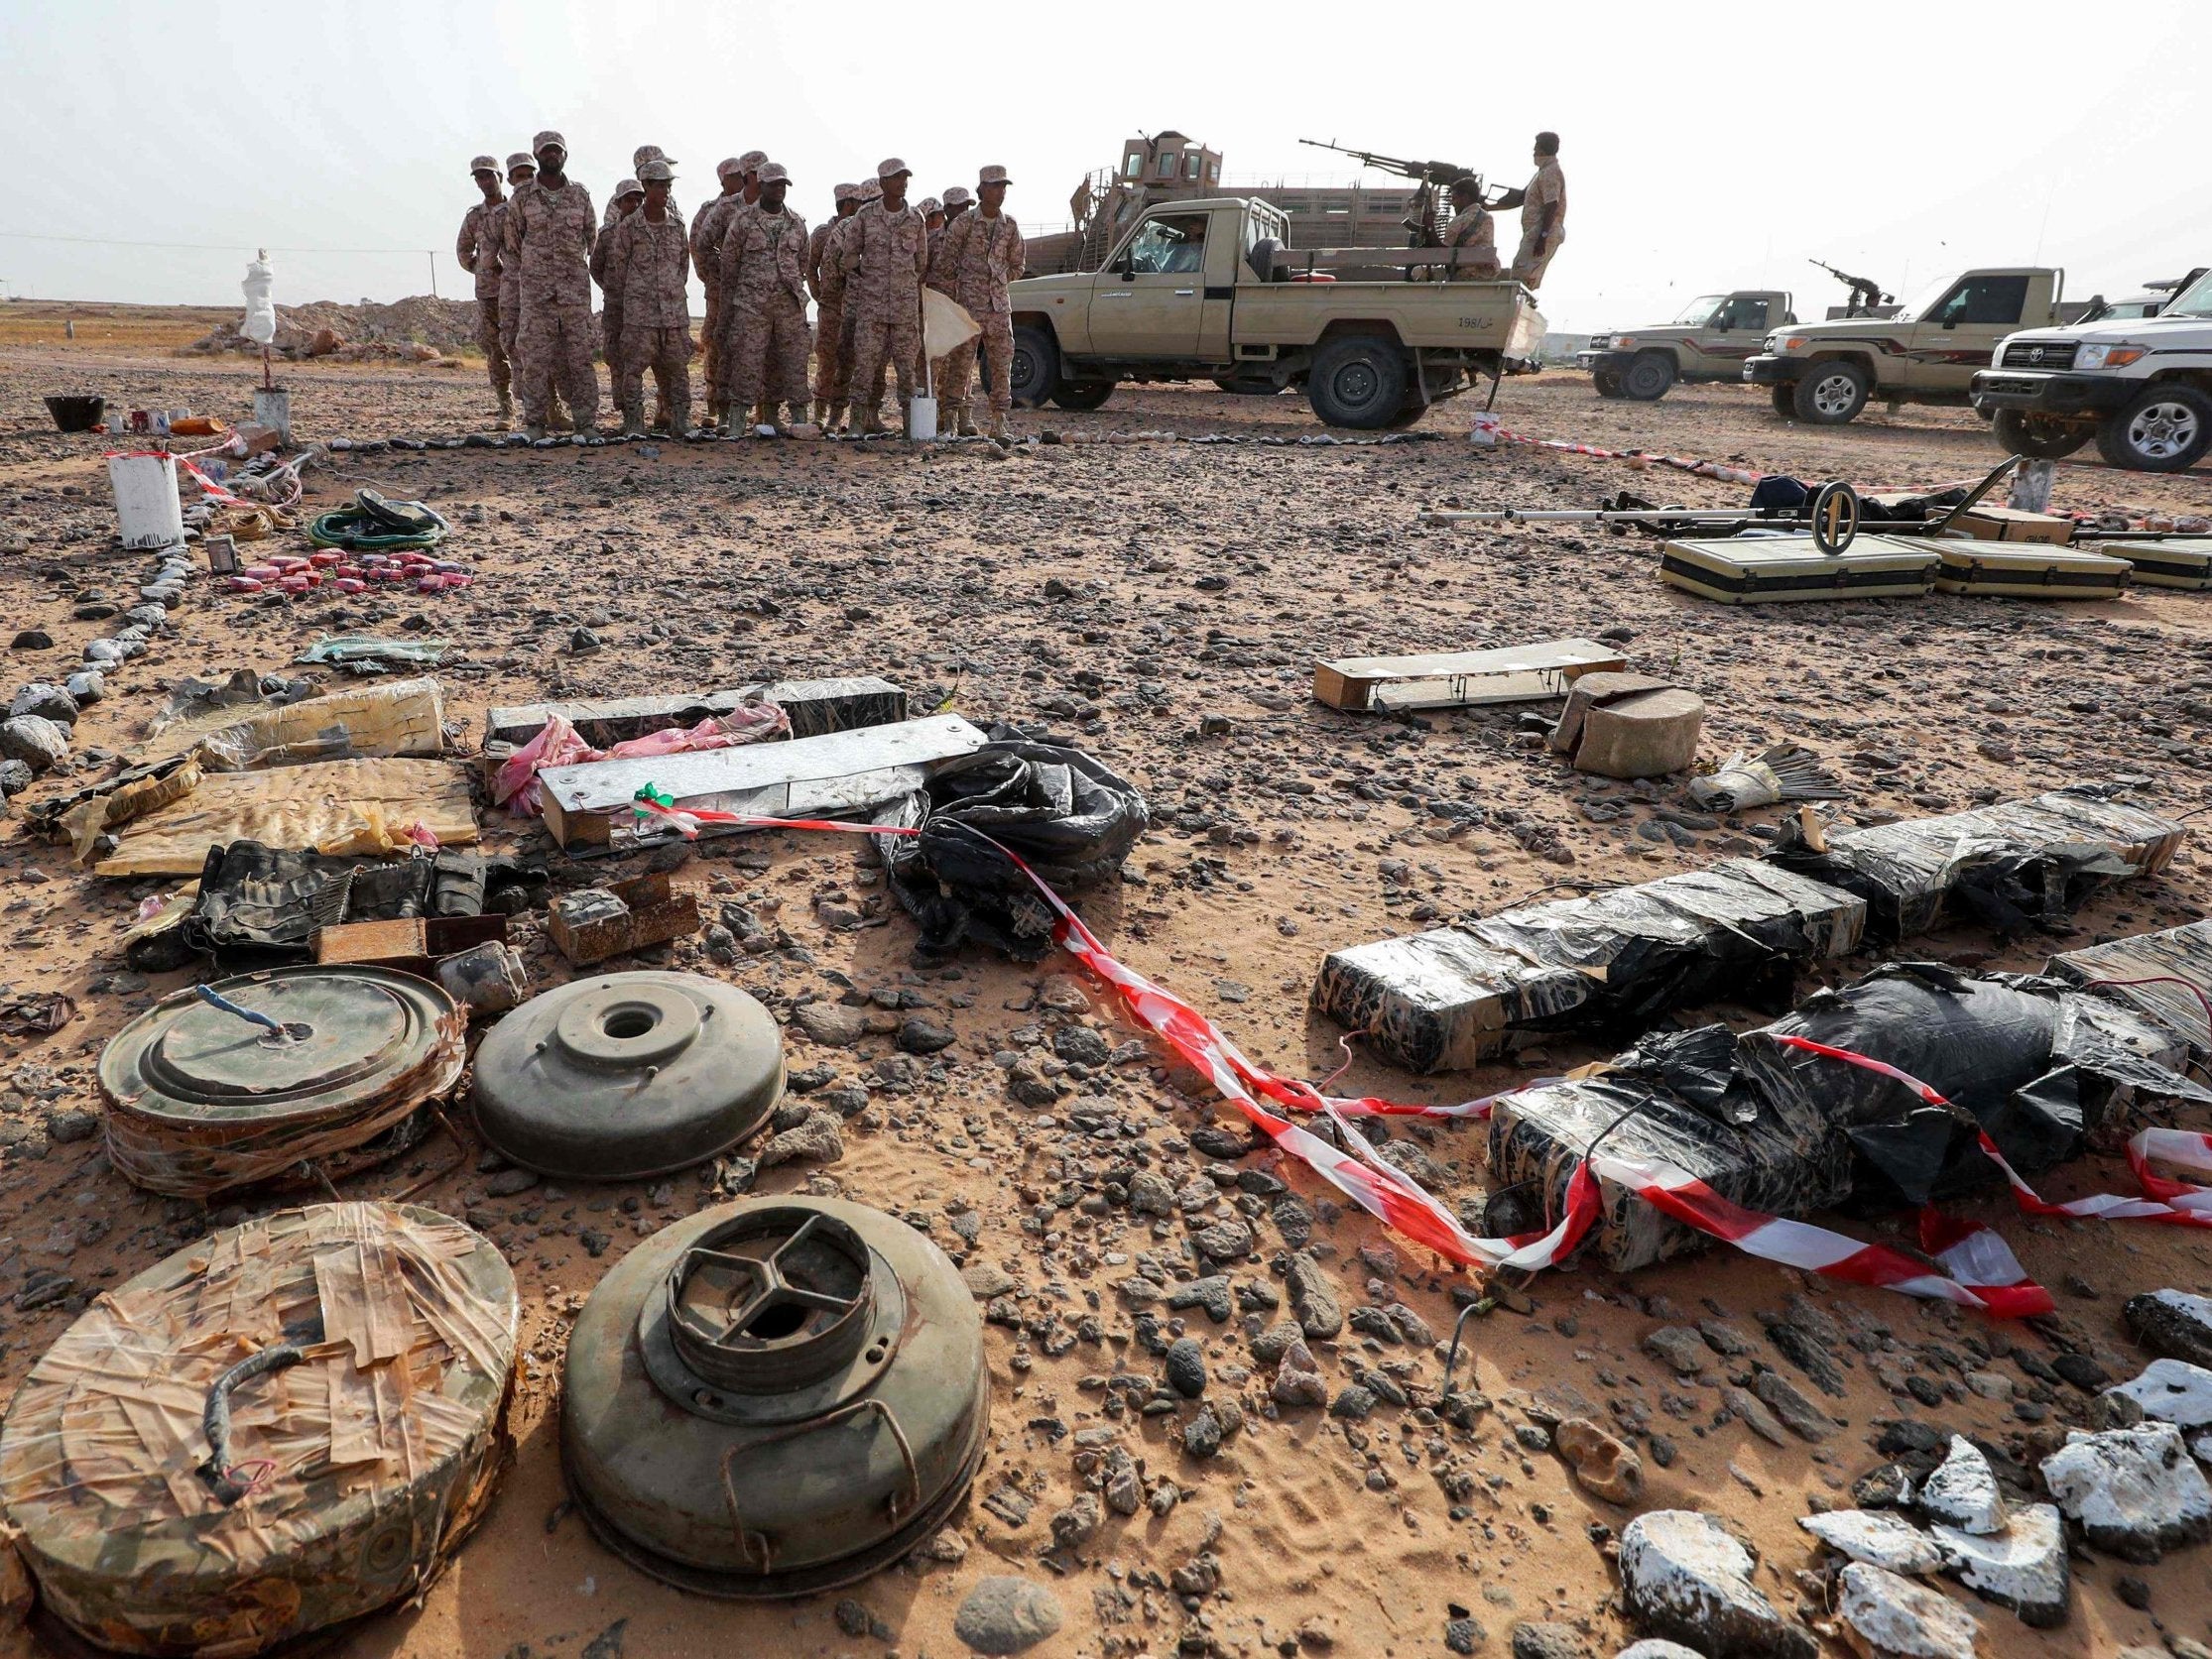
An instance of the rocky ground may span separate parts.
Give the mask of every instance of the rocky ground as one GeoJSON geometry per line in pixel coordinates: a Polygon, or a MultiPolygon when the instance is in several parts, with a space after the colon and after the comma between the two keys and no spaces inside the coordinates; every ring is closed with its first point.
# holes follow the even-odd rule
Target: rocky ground
{"type": "MultiPolygon", "coordinates": [[[[1072,965],[916,964],[910,925],[851,844],[776,835],[703,844],[676,872],[702,888],[716,925],[652,960],[732,979],[791,1021],[789,1062],[837,1126],[758,1189],[837,1191],[903,1215],[951,1253],[986,1309],[993,1432],[972,1499],[932,1546],[843,1596],[755,1607],[686,1599],[617,1562],[561,1500],[556,1392],[566,1329],[606,1263],[642,1235],[718,1197],[707,1174],[606,1189],[538,1185],[444,1142],[345,1185],[363,1198],[405,1187],[494,1236],[521,1277],[527,1350],[517,1463],[487,1523],[421,1607],[369,1620],[338,1651],[491,1659],[1004,1653],[1025,1626],[1050,1654],[1614,1655],[1635,1637],[1622,1572],[1642,1573],[1644,1616],[1696,1580],[1687,1633],[1719,1653],[1739,1617],[1769,1652],[1848,1651],[1839,1617],[1937,1638],[1970,1613],[1985,1653],[2097,1653],[2212,1640],[2204,1552],[2184,1545],[2150,1563],[2078,1550],[2067,1621],[2043,1631],[1934,1576],[1940,1606],[1821,1549],[1799,1518],[1896,1500],[1903,1480],[1965,1493],[1962,1534],[2036,1546],[2036,1463],[2149,1361],[2120,1316],[2137,1292],[2206,1288],[2207,1247],[2188,1232],[2030,1223],[1995,1197],[1959,1209],[1999,1226],[2062,1310],[2030,1330],[1712,1253],[1625,1278],[1568,1268],[1467,1325],[1466,1401],[1439,1402],[1442,1346],[1470,1282],[1342,1206],[1127,1029],[1072,965]],[[1704,1510],[1757,1551],[1662,1515],[1704,1510]],[[916,1017],[954,1039],[929,1054],[900,1029],[916,1017]]],[[[1708,701],[1704,756],[1794,737],[1840,770],[1854,816],[1925,813],[2125,773],[2176,813],[2212,804],[2212,596],[2148,590],[2087,607],[1954,598],[1735,610],[1660,587],[1652,542],[1569,528],[1422,528],[1424,504],[1587,505],[1623,486],[1702,505],[1734,504],[1742,488],[1536,450],[1471,451],[1460,405],[1391,446],[739,444],[348,453],[308,472],[312,507],[369,483],[447,513],[479,579],[460,594],[267,604],[194,585],[165,631],[78,720],[67,766],[95,775],[131,748],[172,680],[285,664],[322,633],[428,629],[461,648],[439,674],[471,748],[488,703],[698,688],[759,678],[881,673],[973,719],[1033,722],[1079,741],[1144,784],[1156,819],[1121,885],[1082,905],[1111,950],[1209,1013],[1260,1063],[1317,1078],[1342,1058],[1304,997],[1326,951],[1565,884],[1634,882],[1756,846],[1749,829],[1689,812],[1678,788],[1586,778],[1529,743],[1522,709],[1378,721],[1312,703],[1312,659],[1600,634],[1708,701]]],[[[98,884],[9,820],[0,829],[0,978],[10,993],[64,991],[80,1015],[51,1037],[0,1040],[0,1387],[12,1387],[87,1297],[246,1211],[152,1199],[123,1183],[101,1155],[93,1068],[104,1040],[183,977],[129,973],[119,937],[156,884],[98,884]]],[[[118,404],[247,415],[257,372],[226,363],[21,348],[0,352],[0,638],[36,629],[53,643],[5,656],[10,683],[59,678],[111,621],[77,615],[134,596],[141,561],[102,558],[114,527],[97,442],[53,433],[40,395],[88,388],[118,404]]],[[[1818,433],[1780,421],[1743,388],[1680,389],[1658,407],[1601,402],[1567,374],[1507,387],[1499,405],[1515,429],[1898,488],[1978,476],[1998,454],[1971,415],[1916,411],[1818,433]]],[[[303,436],[449,435],[482,428],[489,400],[476,370],[287,366],[303,436]]],[[[1020,431],[1317,435],[1303,405],[1164,389],[1121,394],[1095,415],[1024,414],[1020,431]]],[[[2187,849],[2166,876],[2099,902],[2067,943],[2178,923],[2205,911],[2204,862],[2187,849]]],[[[2058,506],[2203,512],[2212,484],[2063,464],[2058,506]]],[[[1346,1084],[1399,1098],[1456,1100],[1599,1054],[1564,1042],[1475,1075],[1415,1080],[1362,1061],[1346,1084]]],[[[1482,1131],[1412,1124],[1395,1136],[1447,1203],[1480,1202],[1482,1131]]],[[[1945,961],[2029,968],[2063,944],[1958,930],[1926,944],[1945,961]]],[[[1908,1570],[1971,1572],[1896,1525],[1856,1519],[1830,1528],[1908,1570]]],[[[2093,1158],[2044,1182],[2050,1196],[2126,1188],[2124,1164],[2093,1158]]],[[[525,923],[538,985],[568,971],[525,923]]],[[[492,842],[545,855],[543,836],[494,824],[492,842]]],[[[551,853],[563,883],[605,876],[551,853]]]]}

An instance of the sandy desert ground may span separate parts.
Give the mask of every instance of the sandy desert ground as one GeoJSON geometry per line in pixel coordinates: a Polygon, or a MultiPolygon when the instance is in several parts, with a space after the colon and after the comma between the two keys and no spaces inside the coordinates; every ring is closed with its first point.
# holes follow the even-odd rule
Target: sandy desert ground
{"type": "MultiPolygon", "coordinates": [[[[462,652],[439,673],[469,750],[488,703],[711,687],[766,677],[881,673],[977,721],[1031,721],[1071,736],[1143,783],[1155,816],[1126,884],[1083,905],[1110,948],[1210,1014],[1260,1063],[1317,1079],[1339,1064],[1338,1033],[1305,1007],[1323,953],[1571,882],[1637,882],[1753,846],[1739,828],[1682,823],[1680,789],[1588,778],[1522,741],[1524,709],[1436,714],[1408,724],[1331,712],[1308,695],[1315,655],[1463,649],[1618,630],[1633,666],[1673,676],[1709,703],[1702,757],[1794,737],[1840,771],[1853,813],[1921,814],[2128,773],[2172,812],[2212,805],[2212,596],[2148,590],[2089,606],[1960,599],[1734,609],[1662,588],[1652,542],[1564,526],[1488,531],[1417,524],[1425,504],[1587,506],[1622,487],[1733,506],[1742,488],[1535,449],[1472,450],[1460,404],[1389,446],[736,444],[337,455],[307,472],[312,506],[372,483],[464,522],[450,548],[478,572],[465,593],[268,605],[194,584],[171,634],[117,673],[76,731],[81,766],[129,751],[174,679],[284,666],[318,635],[428,625],[462,652]]],[[[420,1606],[371,1618],[335,1643],[349,1659],[959,1655],[953,1611],[982,1576],[1015,1572],[1045,1586],[1065,1615],[1051,1655],[1509,1653],[1522,1623],[1556,1623],[1556,1650],[1609,1658],[1631,1639],[1607,1547],[1628,1520],[1518,1436],[1548,1403],[1632,1431],[1650,1477],[1644,1503],[1722,1512],[1760,1547],[1759,1584],[1779,1605],[1826,1616],[1801,1516],[1875,1466],[1881,1425],[1907,1416],[2026,1455],[2031,1432],[2081,1418],[2089,1395],[2037,1378],[2051,1336],[1713,1252],[1625,1278],[1569,1267],[1468,1328],[1487,1410],[1467,1432],[1385,1401],[1364,1422],[1273,1406],[1250,1338],[1280,1314],[1155,1313],[1204,1345],[1211,1394],[1242,1401],[1245,1427],[1208,1460],[1184,1453],[1178,1413],[1103,1416],[1100,1377],[1157,1368],[1119,1286],[1145,1251],[1183,1275],[1195,1229],[1248,1218],[1253,1252],[1227,1269],[1258,1306],[1280,1291],[1284,1240],[1235,1170],[1272,1171],[1319,1215],[1313,1241],[1346,1305],[1402,1301],[1445,1335],[1462,1279],[1264,1151],[1224,1163],[1189,1138],[1235,1117],[1153,1051],[1094,1069],[1058,1109],[1018,1106],[993,1055],[1085,1023],[1119,1046],[1131,1036],[1071,963],[915,965],[910,925],[852,845],[778,834],[703,844],[677,875],[785,929],[787,945],[722,966],[693,938],[653,960],[731,979],[787,1016],[796,999],[873,994],[870,1035],[837,1049],[790,1031],[789,1059],[864,1089],[838,1163],[768,1170],[759,1190],[833,1189],[922,1225],[1012,1316],[986,1327],[994,1415],[983,1474],[938,1547],[838,1597],[748,1606],[683,1597],[616,1561],[562,1502],[556,1400],[565,1332],[582,1295],[636,1238],[711,1200],[700,1178],[488,1197],[475,1155],[417,1195],[496,1238],[522,1280],[526,1375],[514,1422],[520,1453],[487,1523],[420,1606]],[[1805,1382],[1757,1333],[1760,1313],[1841,1327],[1845,1389],[1824,1442],[1769,1444],[1719,1406],[1730,1361],[1678,1378],[1639,1347],[1657,1325],[1717,1317],[1752,1333],[1756,1359],[1805,1382]],[[1183,1496],[1054,1550],[1049,1521],[1081,1492],[1075,1435],[1102,1426],[1183,1496]],[[1100,1199],[1107,1160],[1067,1114],[1117,1125],[1178,1188],[1219,1171],[1221,1191],[1157,1224],[1100,1199]],[[906,1001],[957,1035],[926,1062],[897,1052],[883,1007],[906,1001]]],[[[99,883],[0,821],[0,982],[74,997],[82,1014],[54,1037],[0,1046],[0,1292],[50,1271],[74,1280],[61,1303],[0,1313],[0,1390],[11,1389],[86,1298],[243,1211],[151,1198],[120,1179],[85,1126],[102,1042],[183,977],[129,973],[118,940],[153,884],[99,883]]],[[[247,415],[258,368],[82,343],[0,345],[0,637],[41,626],[55,648],[8,657],[9,683],[60,676],[99,627],[71,618],[86,592],[128,591],[138,561],[59,563],[106,547],[114,527],[97,439],[54,433],[39,397],[83,388],[118,402],[247,415]]],[[[1508,383],[1498,405],[1515,429],[1895,488],[1976,477],[2000,457],[1972,414],[1913,410],[1827,432],[1780,422],[1754,390],[1683,387],[1656,407],[1598,402],[1580,376],[1508,383]]],[[[1960,1210],[1995,1223],[2059,1299],[2064,1328],[2118,1379],[2142,1368],[2118,1309],[2137,1290],[2212,1288],[2207,1244],[2189,1233],[2030,1223],[1995,1194],[1960,1210]]],[[[2212,1556],[2199,1548],[2148,1569],[2082,1556],[2071,1622],[2042,1633],[1972,1600],[1988,1654],[2087,1655],[2212,1633],[2212,1556]]],[[[484,430],[490,400],[476,367],[360,368],[285,367],[304,438],[484,430]]],[[[2166,875],[2100,900],[2064,941],[1955,930],[1916,952],[1961,964],[2035,967],[2054,949],[2202,916],[2207,861],[2189,848],[2166,875]]],[[[1303,404],[1163,388],[1122,393],[1096,414],[1023,413],[1018,430],[1317,435],[1303,404]]],[[[2062,508],[2212,509],[2212,472],[2159,480],[2069,462],[2057,474],[2062,508]]],[[[1418,1080],[1361,1060],[1347,1084],[1400,1099],[1459,1100],[1607,1051],[1565,1041],[1476,1074],[1418,1080]]],[[[1332,1391],[1370,1367],[1433,1389],[1443,1352],[1347,1332],[1316,1349],[1332,1391]]],[[[1412,1125],[1448,1203],[1481,1195],[1480,1129],[1412,1125]]],[[[453,1155],[443,1138],[344,1189],[367,1198],[416,1182],[453,1155]]],[[[2125,1188],[2124,1165],[2098,1157],[2050,1176],[2051,1196],[2125,1188]]],[[[523,929],[541,987],[569,971],[530,927],[523,929]]],[[[547,853],[543,834],[488,819],[492,843],[547,853]]],[[[551,854],[562,882],[604,875],[551,854]]]]}

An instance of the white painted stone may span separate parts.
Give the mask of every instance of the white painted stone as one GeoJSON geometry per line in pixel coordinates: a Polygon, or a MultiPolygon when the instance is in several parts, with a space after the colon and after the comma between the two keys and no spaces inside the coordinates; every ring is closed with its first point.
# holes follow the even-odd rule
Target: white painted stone
{"type": "Polygon", "coordinates": [[[1975,1659],[1979,1621],[1963,1606],[1935,1591],[1879,1568],[1853,1562],[1842,1570],[1839,1613],[1855,1649],[1876,1659],[1975,1659]]]}
{"type": "Polygon", "coordinates": [[[1940,1570],[1945,1556],[1928,1535],[1892,1511],[1838,1510],[1800,1518],[1799,1526],[1850,1559],[1902,1574],[1920,1576],[1940,1570]]]}
{"type": "Polygon", "coordinates": [[[2212,1426],[2212,1370],[2180,1360],[2160,1359],[2153,1361],[2138,1377],[2109,1390],[2134,1398],[2142,1407],[2146,1418],[2171,1423],[2187,1432],[2212,1426]]]}
{"type": "Polygon", "coordinates": [[[2051,1504],[2036,1504],[2014,1510],[2007,1531],[1993,1536],[1976,1535],[1941,1525],[1931,1528],[1931,1537],[1943,1557],[1943,1571],[1986,1600],[2013,1611],[2029,1626],[2047,1628],[2063,1622],[2067,1615],[2070,1590],[2070,1569],[2059,1511],[2051,1504]]]}
{"type": "Polygon", "coordinates": [[[2132,1429],[2070,1434],[2066,1446],[2041,1462],[2043,1480],[2064,1514],[2079,1523],[2092,1546],[2139,1564],[2157,1561],[2165,1549],[2212,1536],[2212,1488],[2191,1457],[2179,1430],[2168,1423],[2149,1423],[2132,1429]]]}
{"type": "Polygon", "coordinates": [[[1756,1558],[1712,1516],[1690,1510],[1654,1510],[1636,1517],[1622,1531],[1619,1562],[1626,1604],[1641,1626],[1652,1633],[1692,1644],[1709,1659],[1815,1659],[1816,1649],[1810,1634],[1784,1618],[1750,1582],[1756,1558]]]}
{"type": "Polygon", "coordinates": [[[2006,1525],[2006,1508],[1988,1460],[1967,1440],[1953,1435],[1946,1459],[1922,1483],[1918,1499],[1920,1510],[1932,1521],[1978,1535],[1995,1535],[2006,1525]]]}

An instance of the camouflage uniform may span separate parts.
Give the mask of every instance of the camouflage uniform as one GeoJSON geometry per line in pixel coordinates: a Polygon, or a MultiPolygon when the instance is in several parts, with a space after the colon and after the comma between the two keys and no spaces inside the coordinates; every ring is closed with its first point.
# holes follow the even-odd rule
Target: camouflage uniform
{"type": "Polygon", "coordinates": [[[834,429],[844,421],[850,398],[855,316],[847,301],[847,282],[842,255],[857,213],[834,219],[827,227],[820,256],[816,296],[820,307],[815,334],[815,398],[826,406],[819,414],[824,424],[834,429]]]}
{"type": "Polygon", "coordinates": [[[726,187],[743,177],[742,159],[730,158],[718,165],[717,175],[726,189],[702,208],[692,226],[690,248],[691,263],[705,289],[704,356],[703,367],[708,390],[710,417],[718,413],[718,389],[722,381],[720,358],[723,317],[719,252],[722,235],[732,215],[744,206],[742,190],[726,187]]]}
{"type": "Polygon", "coordinates": [[[489,216],[484,228],[497,257],[499,270],[498,308],[500,344],[511,365],[515,358],[520,316],[520,271],[518,265],[506,257],[508,221],[514,193],[535,178],[536,165],[534,159],[527,154],[517,153],[507,157],[507,174],[511,193],[489,216]],[[528,168],[533,178],[517,182],[512,176],[520,168],[528,168]]]}
{"type": "Polygon", "coordinates": [[[672,205],[663,220],[655,222],[643,206],[615,224],[607,265],[609,297],[620,295],[624,334],[617,373],[617,398],[628,430],[644,430],[643,376],[649,366],[653,372],[660,406],[672,434],[689,427],[691,343],[686,283],[689,273],[688,240],[684,221],[672,205]]]}
{"type": "Polygon", "coordinates": [[[1445,228],[1441,240],[1450,281],[1495,281],[1501,274],[1495,240],[1495,219],[1488,209],[1478,204],[1457,213],[1445,228]]]}
{"type": "MultiPolygon", "coordinates": [[[[675,165],[658,146],[640,146],[633,154],[633,177],[650,162],[658,161],[675,165]]],[[[610,198],[600,220],[600,229],[611,228],[617,219],[617,199],[610,198]]],[[[672,192],[668,205],[671,214],[678,214],[679,210],[672,192]]]]}
{"type": "Polygon", "coordinates": [[[520,314],[516,356],[526,425],[545,427],[556,385],[577,430],[589,429],[596,417],[599,398],[593,355],[589,261],[595,216],[587,188],[570,178],[555,189],[535,178],[516,192],[509,204],[504,260],[518,268],[520,314]]]}
{"type": "Polygon", "coordinates": [[[1523,193],[1522,208],[1523,237],[1512,267],[1512,277],[1533,291],[1538,288],[1546,269],[1563,241],[1566,195],[1563,176],[1555,155],[1544,158],[1523,193]],[[1547,209],[1552,211],[1548,237],[1541,230],[1547,209]],[[1540,235],[1543,241],[1540,251],[1536,245],[1540,235]]]}
{"type": "Polygon", "coordinates": [[[847,306],[853,320],[854,401],[860,414],[856,430],[881,430],[880,412],[887,363],[895,373],[902,409],[916,395],[915,367],[921,341],[920,314],[921,291],[926,260],[926,231],[924,217],[913,206],[904,204],[894,213],[880,199],[853,215],[839,257],[847,282],[847,306]]]}
{"type": "Polygon", "coordinates": [[[732,216],[721,242],[720,277],[726,316],[723,352],[726,397],[737,420],[750,420],[757,407],[773,420],[778,404],[788,403],[799,421],[807,415],[807,352],[805,264],[808,247],[807,226],[788,206],[774,213],[759,203],[732,216]]]}
{"type": "Polygon", "coordinates": [[[624,179],[618,183],[608,211],[617,214],[597,232],[589,264],[591,277],[600,287],[602,295],[600,338],[601,351],[611,373],[619,373],[622,356],[623,313],[620,287],[609,287],[608,264],[615,230],[620,222],[619,207],[625,195],[643,192],[635,179],[624,179]]]}
{"type": "Polygon", "coordinates": [[[456,263],[472,276],[476,308],[476,342],[485,354],[489,376],[503,420],[511,415],[512,367],[502,336],[500,308],[501,269],[500,251],[496,238],[506,197],[495,202],[479,200],[465,215],[456,240],[456,263]]]}
{"type": "Polygon", "coordinates": [[[970,371],[980,348],[989,385],[987,392],[995,432],[1003,430],[1004,417],[1011,408],[1012,322],[1008,284],[1023,277],[1027,245],[1014,220],[1003,213],[988,218],[979,210],[963,214],[946,227],[938,259],[950,281],[947,291],[981,326],[981,334],[948,354],[945,385],[956,431],[966,428],[970,371]]]}
{"type": "MultiPolygon", "coordinates": [[[[804,274],[807,292],[818,307],[814,340],[810,418],[825,422],[835,381],[837,332],[841,324],[824,293],[824,255],[831,235],[840,220],[834,216],[811,229],[804,258],[804,274]]],[[[839,186],[838,200],[843,201],[845,186],[839,186]]],[[[836,293],[841,310],[842,287],[836,293]]]]}

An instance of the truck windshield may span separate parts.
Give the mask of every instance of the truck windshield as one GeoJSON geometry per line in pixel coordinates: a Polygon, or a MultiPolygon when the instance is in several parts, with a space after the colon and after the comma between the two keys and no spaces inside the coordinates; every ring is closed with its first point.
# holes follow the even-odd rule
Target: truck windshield
{"type": "Polygon", "coordinates": [[[2212,318],[2212,273],[2207,273],[2183,292],[2157,314],[2163,317],[2180,316],[2201,319],[2212,318]]]}
{"type": "Polygon", "coordinates": [[[1721,295],[1706,295],[1693,299],[1673,320],[1677,325],[1700,326],[1710,321],[1728,296],[1721,295]]]}
{"type": "Polygon", "coordinates": [[[1949,295],[1956,284],[1956,277],[1946,277],[1919,292],[1897,314],[1896,321],[1919,321],[1925,312],[1949,295]]]}

